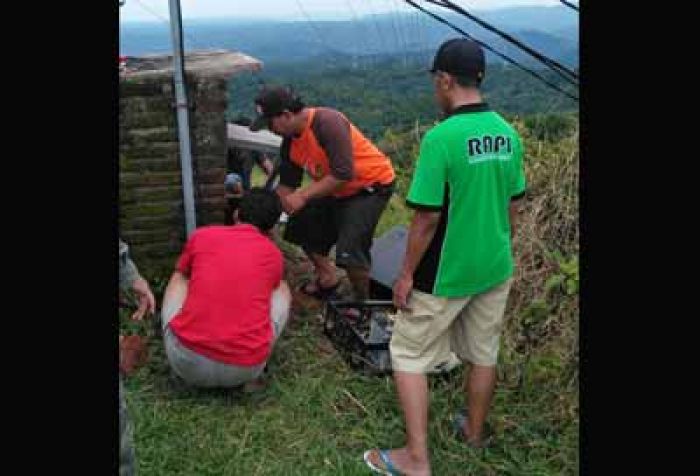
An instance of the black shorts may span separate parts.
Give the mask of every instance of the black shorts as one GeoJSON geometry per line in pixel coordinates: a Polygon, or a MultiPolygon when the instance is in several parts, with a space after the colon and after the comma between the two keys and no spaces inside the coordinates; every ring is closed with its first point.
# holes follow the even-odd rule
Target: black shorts
{"type": "Polygon", "coordinates": [[[290,216],[283,235],[285,240],[300,246],[308,253],[314,253],[326,256],[334,244],[336,245],[336,265],[342,268],[355,267],[370,269],[371,265],[370,249],[375,228],[393,192],[393,185],[375,187],[374,192],[364,191],[347,198],[326,197],[312,200],[297,214],[290,216]]]}

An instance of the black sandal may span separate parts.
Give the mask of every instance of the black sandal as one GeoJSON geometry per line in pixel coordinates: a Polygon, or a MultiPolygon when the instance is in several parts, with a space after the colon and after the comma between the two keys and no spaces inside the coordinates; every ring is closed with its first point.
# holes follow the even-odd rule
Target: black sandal
{"type": "Polygon", "coordinates": [[[325,300],[334,295],[336,291],[340,284],[340,280],[337,281],[335,285],[327,287],[322,287],[319,279],[316,279],[315,284],[317,289],[313,292],[308,291],[307,286],[313,281],[309,279],[303,281],[299,287],[298,286],[298,291],[308,296],[315,298],[319,300],[325,300]]]}

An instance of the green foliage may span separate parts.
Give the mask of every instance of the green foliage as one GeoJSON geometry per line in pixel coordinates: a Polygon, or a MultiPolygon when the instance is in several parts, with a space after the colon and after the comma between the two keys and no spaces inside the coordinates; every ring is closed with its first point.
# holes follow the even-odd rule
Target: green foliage
{"type": "MultiPolygon", "coordinates": [[[[411,61],[407,62],[389,58],[353,65],[349,60],[342,63],[329,63],[327,58],[287,64],[282,63],[266,65],[263,74],[268,85],[288,85],[293,87],[309,105],[333,107],[343,112],[371,139],[380,139],[388,128],[395,132],[405,132],[420,124],[428,125],[439,119],[440,113],[434,99],[432,82],[423,62],[411,61]]],[[[571,121],[553,113],[567,111],[576,112],[578,104],[517,69],[500,65],[490,65],[483,87],[484,97],[497,111],[514,114],[543,114],[541,118],[532,119],[528,126],[538,126],[532,131],[537,136],[549,134],[554,140],[571,127],[571,121]]],[[[261,85],[253,74],[244,73],[231,78],[229,85],[230,102],[226,115],[230,121],[239,114],[254,116],[253,100],[261,85]]],[[[551,81],[558,84],[557,76],[542,72],[551,81]]]]}
{"type": "Polygon", "coordinates": [[[565,114],[559,113],[547,113],[543,114],[537,114],[529,115],[524,118],[524,123],[534,138],[543,141],[557,141],[569,134],[572,128],[578,122],[578,117],[572,113],[565,114]]]}

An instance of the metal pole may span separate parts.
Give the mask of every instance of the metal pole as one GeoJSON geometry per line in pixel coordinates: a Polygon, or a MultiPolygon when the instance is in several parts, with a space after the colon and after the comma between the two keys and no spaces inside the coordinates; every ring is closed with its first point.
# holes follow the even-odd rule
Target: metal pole
{"type": "Polygon", "coordinates": [[[187,97],[185,87],[184,72],[184,62],[180,0],[169,0],[171,33],[174,51],[173,57],[174,79],[180,153],[184,208],[187,236],[189,237],[196,227],[192,162],[187,97]]]}

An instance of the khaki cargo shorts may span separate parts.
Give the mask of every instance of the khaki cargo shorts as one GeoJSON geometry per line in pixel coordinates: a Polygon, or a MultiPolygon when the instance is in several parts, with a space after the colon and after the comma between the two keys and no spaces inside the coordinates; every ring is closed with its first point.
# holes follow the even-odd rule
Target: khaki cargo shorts
{"type": "Polygon", "coordinates": [[[417,373],[437,372],[450,367],[456,356],[461,360],[484,366],[495,366],[498,357],[499,343],[505,308],[512,281],[512,277],[504,282],[482,293],[462,298],[450,298],[440,297],[414,290],[409,298],[408,305],[411,311],[400,311],[395,321],[390,347],[392,366],[394,370],[417,373]]]}

